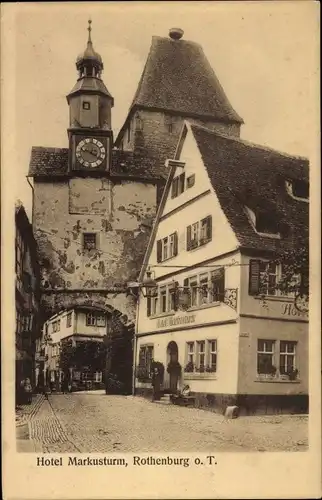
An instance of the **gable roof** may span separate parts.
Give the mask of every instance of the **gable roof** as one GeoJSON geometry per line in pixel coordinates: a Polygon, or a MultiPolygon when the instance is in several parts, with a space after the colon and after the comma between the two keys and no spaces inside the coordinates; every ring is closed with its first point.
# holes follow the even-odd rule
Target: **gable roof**
{"type": "MultiPolygon", "coordinates": [[[[112,154],[111,170],[107,174],[112,178],[138,179],[156,182],[163,179],[159,173],[158,164],[158,158],[144,156],[138,152],[117,150],[113,149],[112,154]]],[[[70,177],[68,170],[69,148],[32,147],[31,156],[28,175],[35,178],[70,177]]]]}
{"type": "MultiPolygon", "coordinates": [[[[189,127],[195,139],[211,184],[217,196],[222,209],[239,242],[240,249],[274,253],[295,248],[308,238],[309,222],[309,204],[292,198],[286,191],[285,180],[299,180],[309,183],[309,163],[306,158],[293,156],[234,137],[218,133],[201,126],[194,125],[186,121],[184,125],[174,158],[178,159],[189,127]],[[277,217],[279,226],[283,234],[281,239],[276,239],[256,233],[245,211],[245,206],[268,213],[273,217],[277,217]]],[[[176,163],[169,160],[171,167],[154,223],[138,280],[142,281],[146,269],[157,232],[159,221],[162,215],[176,169],[176,163]]]]}
{"type": "MultiPolygon", "coordinates": [[[[132,114],[135,108],[156,109],[175,113],[188,117],[196,117],[211,120],[242,124],[243,120],[236,112],[231,105],[201,46],[195,42],[183,40],[174,40],[169,38],[154,36],[150,50],[138,87],[134,96],[126,122],[132,114]]],[[[117,138],[116,143],[122,134],[123,126],[117,138]]]]}
{"type": "Polygon", "coordinates": [[[286,180],[299,180],[309,183],[309,164],[307,159],[286,154],[233,137],[217,133],[203,127],[191,125],[191,129],[206,168],[211,183],[218,197],[219,202],[241,246],[245,248],[271,251],[276,252],[294,248],[299,244],[299,238],[308,238],[309,220],[309,204],[292,198],[287,192],[285,184],[286,180]],[[281,235],[280,239],[273,238],[256,232],[245,211],[245,205],[256,213],[264,213],[275,219],[281,235]]]}

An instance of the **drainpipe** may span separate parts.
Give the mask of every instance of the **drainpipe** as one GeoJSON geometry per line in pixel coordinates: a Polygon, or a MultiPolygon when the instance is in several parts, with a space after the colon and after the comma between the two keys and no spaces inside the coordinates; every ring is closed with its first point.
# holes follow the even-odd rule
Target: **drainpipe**
{"type": "Polygon", "coordinates": [[[132,393],[133,397],[135,394],[135,390],[136,370],[136,361],[137,355],[136,357],[137,345],[137,337],[139,322],[139,318],[140,298],[140,290],[139,288],[138,293],[136,314],[135,329],[134,337],[133,352],[133,364],[132,385],[132,393]]]}

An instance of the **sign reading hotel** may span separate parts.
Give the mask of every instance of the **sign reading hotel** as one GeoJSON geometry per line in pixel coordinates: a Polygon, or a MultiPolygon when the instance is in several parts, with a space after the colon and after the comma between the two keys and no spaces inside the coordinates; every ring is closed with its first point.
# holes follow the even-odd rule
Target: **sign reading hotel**
{"type": "Polygon", "coordinates": [[[185,325],[190,324],[195,322],[195,317],[197,316],[193,314],[193,315],[182,316],[161,318],[157,320],[157,328],[163,328],[181,325],[185,325]]]}

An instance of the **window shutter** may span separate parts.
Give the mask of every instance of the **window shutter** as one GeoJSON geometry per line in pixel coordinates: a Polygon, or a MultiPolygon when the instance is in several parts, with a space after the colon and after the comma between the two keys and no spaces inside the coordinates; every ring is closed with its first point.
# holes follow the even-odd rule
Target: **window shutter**
{"type": "Polygon", "coordinates": [[[258,295],[260,287],[260,260],[252,259],[250,259],[249,266],[249,295],[258,295]]]}
{"type": "Polygon", "coordinates": [[[147,297],[147,316],[149,317],[151,314],[151,297],[147,297]]]}
{"type": "Polygon", "coordinates": [[[174,306],[174,310],[177,311],[179,306],[179,284],[176,280],[175,285],[175,289],[174,306]]]}
{"type": "Polygon", "coordinates": [[[190,250],[191,248],[191,226],[190,224],[187,228],[187,250],[190,250]]]}
{"type": "Polygon", "coordinates": [[[162,261],[162,242],[163,241],[159,240],[157,242],[157,261],[158,263],[162,261]]]}
{"type": "Polygon", "coordinates": [[[207,239],[210,241],[212,238],[212,216],[208,216],[210,217],[207,217],[207,239]]]}
{"type": "Polygon", "coordinates": [[[176,231],[174,234],[174,254],[172,255],[177,256],[178,254],[178,234],[176,231]]]}

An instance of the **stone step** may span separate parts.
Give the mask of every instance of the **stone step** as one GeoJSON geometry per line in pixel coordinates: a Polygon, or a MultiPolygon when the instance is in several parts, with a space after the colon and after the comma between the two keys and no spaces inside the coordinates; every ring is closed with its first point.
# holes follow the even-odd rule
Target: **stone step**
{"type": "Polygon", "coordinates": [[[154,403],[159,404],[168,405],[172,404],[170,400],[165,400],[159,399],[161,400],[155,400],[154,403]]]}

